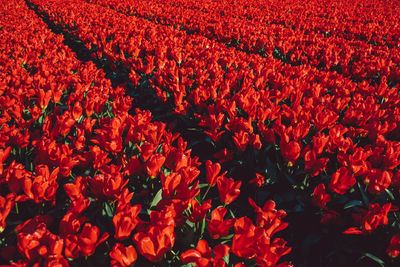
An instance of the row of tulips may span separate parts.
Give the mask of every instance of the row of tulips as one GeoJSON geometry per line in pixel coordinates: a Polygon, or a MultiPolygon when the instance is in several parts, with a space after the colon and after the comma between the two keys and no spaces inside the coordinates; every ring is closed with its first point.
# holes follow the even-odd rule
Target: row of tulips
{"type": "MultiPolygon", "coordinates": [[[[244,12],[246,18],[259,20],[267,22],[279,23],[288,26],[297,25],[295,26],[305,30],[325,33],[331,35],[342,37],[348,40],[360,40],[379,45],[386,45],[390,47],[398,46],[400,26],[392,21],[398,19],[399,6],[397,2],[389,1],[383,1],[378,5],[373,1],[354,1],[350,2],[340,1],[309,1],[305,3],[301,1],[294,1],[290,0],[285,2],[271,1],[256,1],[252,0],[247,2],[243,5],[247,7],[252,7],[248,12],[244,12]],[[259,9],[265,10],[266,17],[259,13],[259,9]]],[[[238,1],[229,1],[234,8],[242,6],[238,1]]]]}
{"type": "MultiPolygon", "coordinates": [[[[9,266],[63,266],[89,264],[121,266],[146,265],[151,263],[172,265],[194,263],[198,266],[224,266],[229,263],[238,266],[248,266],[255,263],[261,266],[276,266],[281,256],[290,252],[284,239],[272,237],[289,225],[282,220],[287,214],[282,210],[276,210],[274,201],[268,201],[261,209],[251,198],[247,204],[254,212],[255,223],[248,217],[236,217],[229,205],[239,196],[241,183],[220,172],[220,164],[207,161],[204,173],[200,172],[198,159],[192,156],[186,142],[177,134],[170,133],[165,124],[153,120],[150,112],[133,109],[130,98],[122,87],[112,88],[109,80],[90,62],[84,63],[77,60],[74,53],[63,43],[69,41],[53,33],[36,13],[28,7],[24,1],[14,0],[1,3],[0,29],[4,38],[0,41],[2,86],[0,93],[1,110],[0,147],[0,219],[1,245],[0,252],[2,263],[9,266]],[[211,198],[207,193],[213,187],[217,187],[218,197],[211,198]]],[[[280,266],[291,266],[285,261],[280,266]]]]}
{"type": "Polygon", "coordinates": [[[399,5],[395,2],[391,1],[383,1],[377,6],[374,1],[354,1],[350,2],[338,1],[310,1],[306,2],[289,0],[285,1],[258,1],[252,0],[244,2],[240,0],[222,1],[196,1],[192,0],[186,1],[180,0],[172,2],[158,1],[153,1],[153,7],[160,7],[156,4],[166,4],[176,7],[181,7],[211,13],[213,12],[238,18],[270,24],[280,24],[288,27],[299,28],[308,32],[312,31],[319,32],[344,38],[348,40],[360,40],[379,45],[386,45],[390,47],[396,46],[399,39],[399,25],[391,22],[398,20],[399,5]]]}
{"type": "MultiPolygon", "coordinates": [[[[161,99],[172,101],[175,112],[189,116],[193,113],[214,143],[223,142],[222,150],[214,156],[223,163],[234,154],[239,156],[250,149],[255,150],[280,150],[280,155],[275,160],[279,172],[288,172],[290,177],[285,177],[302,190],[302,194],[320,208],[323,215],[322,222],[345,225],[344,233],[355,234],[373,234],[379,226],[386,225],[389,232],[393,234],[395,230],[397,212],[390,202],[398,197],[398,186],[399,144],[397,140],[399,135],[399,97],[396,89],[389,88],[385,82],[372,86],[365,82],[356,84],[338,74],[320,71],[307,65],[295,67],[284,65],[279,61],[241,52],[199,35],[189,35],[171,26],[153,24],[145,19],[127,16],[106,8],[84,2],[74,5],[65,0],[47,1],[34,0],[34,3],[58,25],[81,39],[99,58],[104,57],[116,68],[122,65],[130,70],[131,82],[140,89],[142,84],[150,84],[161,99]],[[352,221],[349,217],[351,213],[355,214],[352,221]]],[[[265,170],[265,165],[255,166],[249,160],[244,164],[251,166],[255,179],[250,181],[260,186],[266,185],[265,176],[271,181],[271,168],[265,170]]],[[[387,235],[385,243],[390,243],[387,235]]]]}
{"type": "Polygon", "coordinates": [[[313,177],[327,170],[328,164],[335,166],[329,183],[332,191],[339,194],[343,194],[354,185],[357,177],[362,181],[368,181],[368,191],[372,194],[382,193],[391,184],[386,177],[393,177],[396,172],[398,164],[398,142],[387,140],[397,137],[398,98],[395,90],[387,87],[385,83],[373,88],[365,83],[357,85],[345,79],[341,79],[344,84],[333,84],[332,79],[341,77],[309,68],[307,73],[300,73],[301,77],[309,80],[302,84],[299,78],[288,79],[290,72],[305,72],[307,69],[276,65],[283,71],[287,71],[281,77],[286,80],[278,83],[272,78],[280,72],[273,72],[270,66],[254,66],[253,59],[261,59],[261,63],[272,62],[256,56],[235,52],[236,57],[227,70],[227,54],[233,50],[198,36],[188,36],[167,26],[153,25],[141,19],[131,18],[97,6],[83,3],[78,7],[68,7],[63,0],[39,4],[55,19],[62,20],[61,25],[66,28],[70,28],[92,48],[97,47],[97,53],[115,52],[106,55],[116,64],[120,61],[131,68],[131,77],[140,74],[139,78],[144,79],[151,74],[150,83],[154,84],[159,96],[169,98],[166,93],[173,90],[176,112],[180,112],[179,108],[197,108],[201,120],[200,125],[205,127],[214,141],[218,141],[225,131],[230,131],[236,146],[237,150],[245,150],[248,144],[259,150],[263,144],[279,142],[283,159],[291,165],[295,164],[300,155],[304,156],[304,169],[313,177]],[[198,38],[207,45],[202,51],[199,46],[195,49],[188,46],[198,38]],[[144,24],[151,29],[138,30],[133,22],[144,24]],[[202,99],[194,99],[193,92],[200,94],[209,94],[202,99]],[[173,43],[162,42],[166,37],[175,38],[173,43]],[[180,101],[187,91],[191,93],[186,97],[190,102],[180,101]],[[205,66],[209,57],[214,57],[213,63],[205,66]],[[167,52],[163,54],[159,51],[164,44],[167,52]],[[149,42],[137,48],[137,44],[143,43],[146,38],[149,42]],[[131,45],[124,49],[122,40],[131,45]],[[109,35],[103,36],[104,28],[108,30],[109,35]],[[236,74],[231,84],[227,79],[236,74]],[[207,77],[214,78],[209,86],[207,77]],[[90,14],[104,14],[103,18],[90,14]],[[375,172],[376,179],[369,178],[375,172]],[[197,64],[204,68],[202,73],[201,68],[192,64],[197,64]],[[312,144],[306,142],[311,136],[312,144]],[[176,50],[171,52],[172,43],[176,50]],[[365,146],[366,138],[370,144],[365,146]],[[206,50],[211,50],[212,54],[208,54],[206,50]],[[178,77],[171,80],[173,74],[178,77]],[[136,54],[129,54],[136,49],[136,54]],[[208,71],[206,77],[202,74],[208,71]],[[152,35],[156,30],[157,36],[152,35]],[[176,105],[181,102],[181,107],[176,105]]]}
{"type": "MultiPolygon", "coordinates": [[[[230,13],[225,2],[213,2],[200,10],[177,6],[174,1],[168,1],[161,3],[155,3],[151,1],[142,1],[132,0],[123,2],[119,1],[90,0],[89,2],[109,7],[129,15],[133,14],[161,24],[177,26],[191,33],[199,34],[237,48],[243,51],[259,54],[268,57],[274,56],[294,65],[307,64],[328,71],[334,70],[356,81],[381,82],[387,82],[392,86],[400,81],[400,47],[396,46],[391,48],[385,45],[375,45],[359,40],[350,40],[334,35],[328,35],[324,32],[317,32],[302,28],[297,24],[286,26],[279,24],[270,24],[263,20],[259,20],[236,17],[243,12],[235,9],[230,13]]],[[[258,17],[264,16],[265,9],[258,9],[258,17]]],[[[241,7],[238,3],[235,7],[241,7]]]]}

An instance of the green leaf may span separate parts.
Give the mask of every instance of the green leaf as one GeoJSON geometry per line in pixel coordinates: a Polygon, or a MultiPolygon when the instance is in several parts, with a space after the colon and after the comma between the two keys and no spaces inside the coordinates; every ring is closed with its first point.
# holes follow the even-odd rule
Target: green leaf
{"type": "Polygon", "coordinates": [[[191,228],[194,228],[195,224],[192,222],[188,220],[186,220],[186,224],[191,228]]]}
{"type": "Polygon", "coordinates": [[[224,257],[222,259],[226,262],[224,263],[229,264],[229,253],[224,257]]]}
{"type": "Polygon", "coordinates": [[[395,199],[393,194],[389,189],[385,189],[385,191],[388,195],[391,200],[394,201],[395,199]]]}
{"type": "Polygon", "coordinates": [[[155,196],[150,204],[150,208],[155,207],[162,198],[162,189],[160,189],[155,196]]]}
{"type": "Polygon", "coordinates": [[[385,265],[384,261],[374,255],[369,253],[366,253],[357,260],[359,261],[364,258],[367,257],[378,263],[380,266],[384,267],[385,265]]]}
{"type": "Polygon", "coordinates": [[[203,183],[205,184],[200,184],[196,187],[199,189],[209,186],[208,185],[207,183],[203,183]]]}
{"type": "Polygon", "coordinates": [[[369,202],[368,197],[366,195],[359,182],[357,184],[363,199],[366,206],[367,205],[368,207],[369,202]]]}
{"type": "Polygon", "coordinates": [[[363,206],[363,205],[362,201],[357,200],[354,200],[350,201],[344,205],[344,209],[346,209],[357,206],[363,206]]]}
{"type": "Polygon", "coordinates": [[[232,218],[235,218],[235,216],[232,210],[230,209],[229,208],[230,216],[231,214],[232,218]]]}
{"type": "Polygon", "coordinates": [[[231,240],[234,236],[235,234],[234,233],[227,236],[223,237],[220,238],[223,240],[231,240]]]}
{"type": "Polygon", "coordinates": [[[108,202],[105,202],[104,208],[103,211],[103,215],[107,215],[109,217],[113,217],[114,215],[113,209],[108,202]]]}
{"type": "Polygon", "coordinates": [[[206,224],[206,219],[204,218],[202,222],[201,230],[201,234],[202,236],[205,230],[206,224]]]}

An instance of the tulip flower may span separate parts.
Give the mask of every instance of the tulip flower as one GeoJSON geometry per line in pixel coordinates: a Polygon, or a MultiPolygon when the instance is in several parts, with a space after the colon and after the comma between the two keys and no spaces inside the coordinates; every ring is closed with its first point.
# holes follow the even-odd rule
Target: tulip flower
{"type": "Polygon", "coordinates": [[[190,249],[186,251],[181,254],[181,261],[184,263],[193,263],[194,261],[196,267],[220,266],[226,266],[226,265],[222,258],[228,255],[230,249],[228,245],[222,244],[215,246],[212,251],[207,241],[203,240],[199,240],[195,249],[190,249]],[[214,258],[213,255],[211,255],[214,254],[214,258]]]}
{"type": "Polygon", "coordinates": [[[137,258],[137,254],[135,248],[131,245],[126,247],[122,244],[120,243],[116,243],[113,248],[110,252],[109,254],[112,259],[111,264],[114,266],[118,266],[122,267],[129,266],[133,265],[136,262],[137,258]]]}
{"type": "Polygon", "coordinates": [[[217,182],[218,189],[221,201],[225,205],[232,203],[239,195],[240,193],[241,181],[235,181],[231,178],[227,178],[223,175],[217,182]]]}

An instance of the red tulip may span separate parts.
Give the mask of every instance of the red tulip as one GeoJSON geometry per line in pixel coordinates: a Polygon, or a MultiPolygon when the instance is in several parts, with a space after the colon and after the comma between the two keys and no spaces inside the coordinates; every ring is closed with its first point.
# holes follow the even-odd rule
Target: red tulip
{"type": "Polygon", "coordinates": [[[71,200],[76,200],[87,197],[86,196],[86,191],[88,186],[87,183],[87,177],[83,177],[79,176],[75,178],[74,183],[68,183],[64,185],[64,189],[66,193],[71,200]]]}
{"type": "Polygon", "coordinates": [[[258,187],[260,187],[264,184],[265,180],[265,177],[258,173],[256,173],[256,177],[253,179],[249,181],[249,183],[254,184],[258,187]]]}
{"type": "Polygon", "coordinates": [[[3,164],[10,154],[11,148],[12,147],[7,147],[7,148],[3,150],[4,149],[0,149],[0,175],[4,174],[3,173],[3,164]]]}
{"type": "Polygon", "coordinates": [[[136,205],[132,207],[127,207],[122,211],[120,211],[114,215],[113,220],[114,225],[115,229],[115,233],[114,237],[119,240],[123,240],[129,237],[136,226],[139,222],[139,220],[137,217],[140,211],[141,207],[140,205],[136,205]]]}
{"type": "Polygon", "coordinates": [[[227,211],[225,207],[220,207],[211,212],[211,220],[207,219],[208,223],[208,230],[211,237],[215,239],[226,236],[229,234],[229,230],[231,229],[235,222],[234,218],[229,219],[224,221],[223,217],[224,217],[227,211]]]}
{"type": "Polygon", "coordinates": [[[16,194],[14,193],[10,193],[5,196],[6,197],[0,196],[0,233],[3,232],[6,226],[6,219],[14,206],[16,194]]]}
{"type": "Polygon", "coordinates": [[[83,228],[79,236],[79,239],[78,244],[79,250],[83,256],[88,256],[92,255],[95,251],[96,247],[103,242],[109,237],[109,235],[106,231],[100,238],[100,231],[98,227],[96,226],[92,226],[90,223],[86,223],[83,227],[83,228]]]}
{"type": "Polygon", "coordinates": [[[158,153],[154,154],[153,154],[146,164],[146,169],[147,173],[151,178],[155,178],[159,174],[164,163],[166,159],[162,154],[158,153]]]}
{"type": "Polygon", "coordinates": [[[327,203],[331,200],[330,195],[326,193],[326,189],[324,184],[319,184],[314,190],[312,201],[313,201],[314,205],[316,205],[316,206],[326,210],[327,209],[326,204],[327,203]]]}
{"type": "Polygon", "coordinates": [[[387,171],[382,171],[378,169],[373,169],[369,171],[364,180],[368,185],[368,191],[373,194],[378,194],[382,193],[389,187],[391,183],[391,179],[393,175],[391,172],[387,171]]]}
{"type": "Polygon", "coordinates": [[[218,163],[213,163],[209,160],[207,160],[206,163],[206,176],[207,182],[211,187],[215,185],[218,179],[220,179],[224,174],[225,176],[226,172],[220,175],[219,174],[221,170],[221,165],[218,163]]]}
{"type": "Polygon", "coordinates": [[[121,267],[134,265],[133,264],[136,262],[137,258],[137,254],[135,248],[131,245],[126,247],[122,244],[120,243],[116,243],[113,248],[110,252],[109,254],[112,259],[110,263],[114,266],[121,266],[121,267]]]}
{"type": "Polygon", "coordinates": [[[368,234],[372,232],[379,226],[388,224],[388,219],[387,215],[391,208],[391,203],[386,204],[381,207],[379,203],[369,204],[369,210],[364,212],[364,216],[358,216],[361,224],[360,227],[350,227],[342,233],[347,234],[368,234]]]}
{"type": "Polygon", "coordinates": [[[25,179],[23,189],[26,195],[31,199],[38,203],[45,201],[52,201],[55,205],[55,196],[58,185],[57,179],[59,171],[59,167],[54,169],[50,175],[50,173],[47,165],[38,165],[35,169],[36,174],[33,178],[33,182],[31,179],[25,179]]]}
{"type": "Polygon", "coordinates": [[[77,234],[79,231],[83,223],[89,219],[85,217],[80,217],[80,214],[75,212],[71,211],[64,215],[64,216],[60,222],[59,229],[59,234],[61,237],[65,237],[71,234],[77,234]]]}
{"type": "Polygon", "coordinates": [[[82,111],[83,111],[81,103],[78,100],[74,105],[72,111],[72,116],[76,122],[77,121],[78,121],[82,115],[82,111]]]}
{"type": "Polygon", "coordinates": [[[62,254],[64,242],[61,238],[51,233],[46,227],[45,223],[39,223],[35,228],[28,232],[20,231],[17,236],[18,238],[18,244],[17,242],[19,252],[30,262],[36,261],[40,259],[63,258],[62,254]]]}
{"type": "Polygon", "coordinates": [[[400,234],[395,234],[390,241],[390,244],[387,249],[386,252],[390,257],[395,258],[399,256],[400,252],[400,234]]]}
{"type": "Polygon", "coordinates": [[[218,245],[214,247],[213,252],[205,240],[199,240],[195,249],[190,249],[186,251],[181,254],[181,261],[184,263],[193,263],[194,261],[196,267],[205,267],[218,266],[222,267],[226,265],[222,258],[228,255],[230,249],[228,245],[222,244],[218,245]],[[212,252],[214,253],[214,259],[212,256],[212,252]]]}
{"type": "MultiPolygon", "coordinates": [[[[235,255],[248,259],[254,258],[259,266],[265,266],[270,267],[275,266],[281,257],[287,254],[291,251],[292,248],[286,247],[286,242],[282,239],[278,238],[272,241],[264,229],[253,225],[250,219],[246,217],[242,217],[236,221],[234,226],[235,230],[235,235],[233,238],[231,250],[235,255]]],[[[288,263],[282,263],[283,266],[292,266],[288,263]]]]}
{"type": "Polygon", "coordinates": [[[244,151],[246,148],[249,142],[249,133],[243,130],[238,131],[240,132],[235,132],[233,138],[234,142],[236,146],[240,151],[244,151]]]}
{"type": "Polygon", "coordinates": [[[153,262],[157,262],[161,260],[165,253],[174,245],[175,239],[175,234],[173,226],[168,226],[164,227],[160,226],[152,226],[145,232],[139,232],[135,234],[133,239],[140,254],[149,260],[153,262]]]}
{"type": "Polygon", "coordinates": [[[351,172],[346,168],[345,167],[341,167],[332,175],[331,180],[329,185],[329,189],[339,194],[345,194],[348,189],[356,183],[356,179],[352,176],[351,172]]]}
{"type": "Polygon", "coordinates": [[[295,141],[286,142],[282,140],[281,139],[280,146],[281,152],[284,159],[290,163],[291,165],[297,160],[300,155],[301,151],[301,147],[299,143],[295,141]]]}
{"type": "Polygon", "coordinates": [[[231,203],[238,197],[240,193],[241,181],[235,181],[231,178],[227,178],[223,175],[217,182],[218,189],[221,201],[223,203],[226,205],[231,203]]]}
{"type": "Polygon", "coordinates": [[[266,201],[262,209],[256,205],[256,204],[250,197],[248,200],[250,204],[254,209],[257,214],[257,225],[265,229],[267,235],[270,236],[274,235],[275,233],[284,229],[288,226],[288,223],[282,221],[283,218],[286,217],[286,212],[283,210],[275,210],[276,205],[274,201],[270,200],[266,201]]]}
{"type": "MultiPolygon", "coordinates": [[[[121,193],[123,189],[129,181],[123,177],[123,175],[117,171],[110,170],[109,173],[100,174],[88,179],[90,185],[91,191],[93,195],[99,198],[105,198],[113,200],[117,198],[121,193]]],[[[108,170],[103,170],[106,171],[108,170]]]]}
{"type": "Polygon", "coordinates": [[[163,173],[160,175],[162,184],[162,193],[163,197],[167,198],[173,196],[175,191],[181,182],[182,179],[180,174],[174,172],[166,176],[163,173]]]}
{"type": "Polygon", "coordinates": [[[188,219],[192,222],[198,222],[203,220],[207,213],[211,208],[211,199],[204,201],[200,206],[199,203],[196,199],[191,199],[190,201],[192,209],[192,211],[189,218],[188,219]]]}

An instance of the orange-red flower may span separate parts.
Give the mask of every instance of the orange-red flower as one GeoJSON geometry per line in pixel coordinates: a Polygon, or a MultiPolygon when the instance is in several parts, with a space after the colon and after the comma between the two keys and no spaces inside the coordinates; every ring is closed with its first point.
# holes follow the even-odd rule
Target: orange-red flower
{"type": "Polygon", "coordinates": [[[301,147],[299,143],[295,141],[293,141],[287,142],[282,139],[280,143],[280,147],[282,155],[285,160],[289,162],[289,164],[293,164],[299,157],[301,153],[301,147]]]}
{"type": "Polygon", "coordinates": [[[141,205],[136,205],[132,207],[127,207],[121,211],[120,211],[114,215],[113,220],[114,225],[115,229],[115,234],[114,236],[116,239],[123,240],[129,237],[139,221],[137,217],[141,209],[141,205]]]}
{"type": "Polygon", "coordinates": [[[35,169],[36,174],[33,178],[33,180],[29,179],[25,179],[23,187],[24,192],[29,198],[34,200],[37,203],[44,201],[52,201],[55,205],[55,196],[58,186],[57,179],[59,171],[59,168],[56,168],[50,173],[49,169],[47,165],[38,165],[35,169]]]}
{"type": "Polygon", "coordinates": [[[326,204],[327,203],[331,200],[330,195],[326,193],[326,190],[325,185],[321,183],[314,189],[312,201],[313,201],[314,205],[316,205],[316,206],[326,210],[327,209],[326,204]]]}
{"type": "Polygon", "coordinates": [[[108,171],[106,169],[104,174],[100,174],[88,179],[90,185],[91,191],[93,195],[99,198],[116,199],[121,193],[124,188],[128,182],[119,171],[118,169],[113,168],[117,166],[111,166],[108,171]]]}
{"type": "Polygon", "coordinates": [[[7,148],[3,150],[4,149],[0,149],[0,175],[4,174],[3,173],[3,164],[10,154],[11,148],[12,147],[7,147],[7,148]]]}
{"type": "Polygon", "coordinates": [[[257,225],[265,229],[267,235],[270,236],[274,235],[275,233],[284,229],[288,226],[288,223],[282,221],[283,218],[286,217],[286,212],[283,210],[275,210],[276,205],[274,201],[270,200],[266,201],[262,209],[256,205],[256,203],[249,197],[249,204],[253,207],[257,214],[257,225]]]}
{"type": "Polygon", "coordinates": [[[152,226],[145,232],[139,232],[135,234],[133,239],[140,254],[149,260],[153,262],[157,262],[161,260],[161,259],[168,250],[171,249],[174,244],[175,240],[175,234],[173,226],[152,226]]]}
{"type": "Polygon", "coordinates": [[[260,187],[264,184],[265,180],[265,177],[262,175],[258,173],[256,173],[256,177],[249,181],[249,183],[254,184],[258,187],[260,187]]]}
{"type": "Polygon", "coordinates": [[[140,229],[138,226],[138,232],[134,235],[133,239],[140,254],[142,255],[152,262],[156,262],[160,261],[163,256],[168,250],[172,248],[175,242],[175,218],[177,214],[173,206],[172,205],[168,206],[165,206],[160,212],[156,211],[152,211],[150,215],[150,223],[148,226],[140,225],[140,229]]]}
{"type": "Polygon", "coordinates": [[[354,215],[354,218],[360,223],[360,227],[350,227],[342,233],[349,234],[368,234],[372,232],[379,226],[388,224],[388,216],[387,218],[388,213],[391,209],[391,203],[386,204],[381,207],[379,203],[369,205],[369,211],[363,211],[363,216],[358,215],[354,215]]]}
{"type": "Polygon", "coordinates": [[[390,257],[395,258],[399,256],[400,252],[400,234],[396,234],[391,238],[390,243],[386,251],[386,252],[390,257]]]}
{"type": "Polygon", "coordinates": [[[341,167],[332,175],[331,180],[329,185],[329,189],[339,194],[345,194],[348,189],[356,183],[356,179],[352,176],[351,172],[346,168],[345,167],[341,167]]]}
{"type": "MultiPolygon", "coordinates": [[[[275,266],[281,257],[287,254],[291,251],[292,248],[286,247],[286,242],[282,239],[278,238],[272,241],[265,230],[259,226],[254,226],[250,219],[246,217],[237,219],[234,226],[235,230],[235,235],[233,239],[231,250],[235,255],[248,259],[254,258],[259,266],[263,266],[270,267],[275,266]]],[[[288,263],[281,263],[285,266],[292,266],[288,263]]]]}
{"type": "Polygon", "coordinates": [[[208,223],[208,230],[211,237],[215,239],[229,235],[229,231],[235,223],[235,219],[233,218],[225,220],[223,219],[227,211],[225,207],[220,207],[211,212],[211,220],[207,219],[208,223]]]}
{"type": "Polygon", "coordinates": [[[113,248],[110,252],[109,254],[112,259],[110,263],[114,266],[121,266],[121,267],[134,265],[133,264],[136,262],[137,258],[137,254],[135,248],[131,245],[126,247],[122,244],[120,243],[116,243],[113,248]]]}
{"type": "Polygon", "coordinates": [[[230,204],[231,203],[238,197],[240,193],[241,181],[235,181],[231,178],[226,178],[225,176],[221,176],[221,177],[217,182],[218,189],[220,197],[222,203],[226,204],[230,204]]]}
{"type": "Polygon", "coordinates": [[[209,160],[207,160],[205,166],[206,164],[206,178],[207,182],[211,187],[215,185],[218,179],[220,179],[224,174],[225,176],[226,172],[220,175],[219,174],[221,170],[221,165],[218,163],[214,163],[209,160]]]}
{"type": "Polygon", "coordinates": [[[181,254],[181,261],[184,263],[193,263],[194,261],[196,267],[209,267],[216,266],[220,267],[227,266],[222,258],[228,255],[230,249],[228,245],[222,244],[215,246],[212,251],[206,240],[199,240],[195,249],[190,249],[186,251],[181,254]],[[214,255],[214,259],[213,257],[212,253],[214,255]]]}
{"type": "Polygon", "coordinates": [[[188,219],[192,222],[198,222],[202,220],[203,220],[207,213],[211,208],[211,199],[204,201],[200,206],[199,203],[196,199],[191,199],[190,201],[192,209],[192,211],[189,218],[188,219]]]}
{"type": "Polygon", "coordinates": [[[175,172],[174,172],[166,176],[163,173],[159,176],[161,176],[162,188],[162,193],[163,197],[168,198],[173,196],[175,191],[181,182],[182,179],[180,174],[175,172]]]}
{"type": "Polygon", "coordinates": [[[42,259],[63,258],[62,254],[64,241],[59,237],[53,234],[46,228],[46,224],[40,223],[34,228],[27,231],[22,231],[18,233],[18,250],[29,262],[33,262],[42,259]]]}
{"type": "Polygon", "coordinates": [[[25,170],[24,166],[22,164],[16,163],[14,160],[5,171],[4,173],[5,177],[5,181],[7,182],[9,189],[11,192],[18,193],[23,190],[24,182],[26,179],[30,179],[31,175],[32,175],[29,171],[25,170]]]}
{"type": "Polygon", "coordinates": [[[103,242],[109,237],[109,235],[106,231],[100,238],[100,231],[98,227],[97,226],[93,226],[89,223],[86,223],[83,227],[83,228],[79,236],[78,244],[79,250],[83,256],[88,256],[92,255],[95,251],[96,247],[103,242]]]}
{"type": "Polygon", "coordinates": [[[68,196],[71,200],[76,200],[87,197],[86,196],[87,184],[87,177],[83,177],[79,176],[75,178],[74,183],[68,183],[64,185],[64,189],[68,196]]]}
{"type": "Polygon", "coordinates": [[[236,146],[240,151],[244,151],[246,148],[249,142],[249,133],[243,130],[238,131],[240,132],[235,132],[233,138],[234,142],[236,146]]]}
{"type": "Polygon", "coordinates": [[[147,162],[145,167],[148,175],[152,178],[155,178],[159,174],[164,163],[166,159],[162,154],[158,153],[154,154],[153,154],[149,160],[147,162]]]}
{"type": "Polygon", "coordinates": [[[378,169],[373,169],[369,171],[364,180],[368,185],[368,191],[373,194],[379,194],[389,187],[391,183],[391,179],[393,175],[392,172],[386,171],[382,171],[378,169]]]}
{"type": "Polygon", "coordinates": [[[4,197],[2,196],[0,196],[0,233],[3,232],[6,226],[6,219],[11,211],[14,205],[15,201],[16,194],[15,193],[11,193],[4,197]]]}

